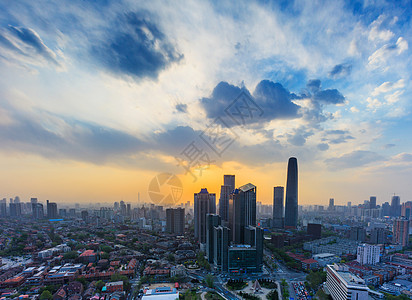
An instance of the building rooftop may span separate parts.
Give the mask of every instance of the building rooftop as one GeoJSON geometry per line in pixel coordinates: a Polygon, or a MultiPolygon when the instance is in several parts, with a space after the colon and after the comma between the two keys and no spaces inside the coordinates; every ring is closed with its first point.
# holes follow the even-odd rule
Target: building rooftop
{"type": "Polygon", "coordinates": [[[239,190],[244,191],[242,192],[246,192],[248,191],[256,188],[256,186],[250,183],[244,185],[240,187],[239,186],[239,190]]]}

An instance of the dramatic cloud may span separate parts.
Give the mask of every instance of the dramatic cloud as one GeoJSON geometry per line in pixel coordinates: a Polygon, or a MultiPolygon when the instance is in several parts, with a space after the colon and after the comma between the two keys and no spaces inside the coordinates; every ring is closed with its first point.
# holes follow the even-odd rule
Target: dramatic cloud
{"type": "MultiPolygon", "coordinates": [[[[21,27],[9,26],[7,31],[3,30],[0,31],[0,46],[10,51],[13,53],[9,58],[24,62],[25,61],[30,60],[29,63],[34,64],[38,64],[37,60],[42,59],[54,65],[59,67],[60,63],[57,61],[57,57],[55,53],[47,47],[43,41],[37,33],[33,29],[29,28],[21,27]]],[[[5,55],[7,58],[7,54],[2,54],[5,55]]]]}
{"type": "Polygon", "coordinates": [[[342,78],[347,76],[350,75],[350,74],[352,70],[352,65],[348,64],[337,64],[339,65],[335,65],[329,73],[329,77],[333,78],[334,79],[342,78]]]}
{"type": "Polygon", "coordinates": [[[149,14],[141,12],[130,12],[119,16],[118,20],[107,29],[107,33],[108,37],[98,41],[92,46],[91,55],[95,57],[102,65],[112,72],[121,75],[127,75],[139,78],[157,78],[159,72],[168,67],[169,65],[182,59],[183,55],[178,52],[175,47],[151,20],[149,14]]]}
{"type": "Polygon", "coordinates": [[[252,102],[249,105],[251,109],[254,109],[255,115],[250,118],[244,118],[248,123],[252,123],[272,120],[277,119],[292,119],[298,117],[298,112],[299,106],[291,101],[299,97],[287,90],[279,83],[275,83],[267,80],[262,80],[257,86],[252,96],[246,88],[240,88],[225,82],[220,82],[215,88],[209,98],[202,98],[201,103],[205,110],[209,118],[214,118],[218,117],[227,118],[228,108],[231,105],[235,106],[242,110],[242,113],[247,114],[248,109],[242,101],[235,101],[243,91],[252,102]],[[257,109],[264,113],[260,116],[256,115],[257,109]],[[253,101],[259,107],[257,108],[253,106],[253,101]]]}
{"type": "Polygon", "coordinates": [[[368,164],[375,162],[380,161],[384,159],[381,155],[371,151],[357,150],[350,153],[348,153],[336,158],[327,159],[325,162],[331,170],[338,170],[350,168],[354,168],[361,167],[368,164]]]}

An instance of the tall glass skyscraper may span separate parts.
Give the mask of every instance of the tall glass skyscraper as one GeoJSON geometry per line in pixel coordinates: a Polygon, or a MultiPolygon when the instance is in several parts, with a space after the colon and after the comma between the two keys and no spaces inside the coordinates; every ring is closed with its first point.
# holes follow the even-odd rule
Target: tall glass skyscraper
{"type": "Polygon", "coordinates": [[[294,157],[290,157],[288,163],[287,181],[286,188],[285,213],[285,228],[296,228],[298,219],[298,174],[297,159],[294,157]]]}
{"type": "Polygon", "coordinates": [[[229,197],[230,193],[232,193],[235,188],[235,175],[224,175],[224,183],[221,187],[220,197],[219,202],[219,215],[221,216],[222,220],[225,224],[229,221],[229,197]]]}
{"type": "Polygon", "coordinates": [[[276,228],[283,228],[283,222],[284,206],[283,201],[284,203],[284,187],[280,186],[276,186],[278,187],[274,187],[274,191],[273,212],[273,227],[276,228]]]}

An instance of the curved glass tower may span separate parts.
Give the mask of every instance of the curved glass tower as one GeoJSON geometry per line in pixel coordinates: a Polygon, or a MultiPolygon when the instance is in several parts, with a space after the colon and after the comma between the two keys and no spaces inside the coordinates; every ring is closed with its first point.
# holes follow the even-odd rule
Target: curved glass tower
{"type": "Polygon", "coordinates": [[[287,181],[286,188],[285,211],[285,228],[296,228],[298,219],[298,174],[297,159],[294,157],[290,157],[288,163],[287,181]]]}

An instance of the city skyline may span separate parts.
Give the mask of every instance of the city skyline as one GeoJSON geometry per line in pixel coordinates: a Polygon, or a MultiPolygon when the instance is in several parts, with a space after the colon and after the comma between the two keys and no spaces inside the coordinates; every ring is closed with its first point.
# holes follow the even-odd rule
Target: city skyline
{"type": "Polygon", "coordinates": [[[0,199],[18,196],[25,201],[36,196],[43,204],[47,199],[54,203],[137,202],[138,192],[142,201],[149,202],[148,185],[159,173],[173,173],[181,179],[183,188],[182,202],[193,201],[193,194],[206,186],[211,193],[219,194],[223,175],[234,174],[239,185],[252,182],[260,189],[256,199],[266,204],[273,203],[273,186],[286,186],[286,159],[292,156],[299,159],[299,205],[326,204],[332,197],[337,205],[362,203],[372,195],[377,197],[377,203],[390,202],[393,194],[399,195],[402,202],[412,200],[412,191],[407,183],[412,174],[411,107],[411,51],[410,1],[396,5],[383,1],[378,3],[337,1],[311,2],[290,1],[221,3],[212,1],[166,4],[162,2],[140,3],[106,1],[98,5],[92,1],[54,2],[43,1],[11,1],[0,5],[0,163],[3,167],[0,177],[0,199]],[[189,148],[201,150],[209,156],[199,163],[186,160],[189,148]],[[208,137],[222,128],[225,144],[211,144],[208,137]],[[248,104],[248,114],[235,115],[238,100],[248,104]]]}

